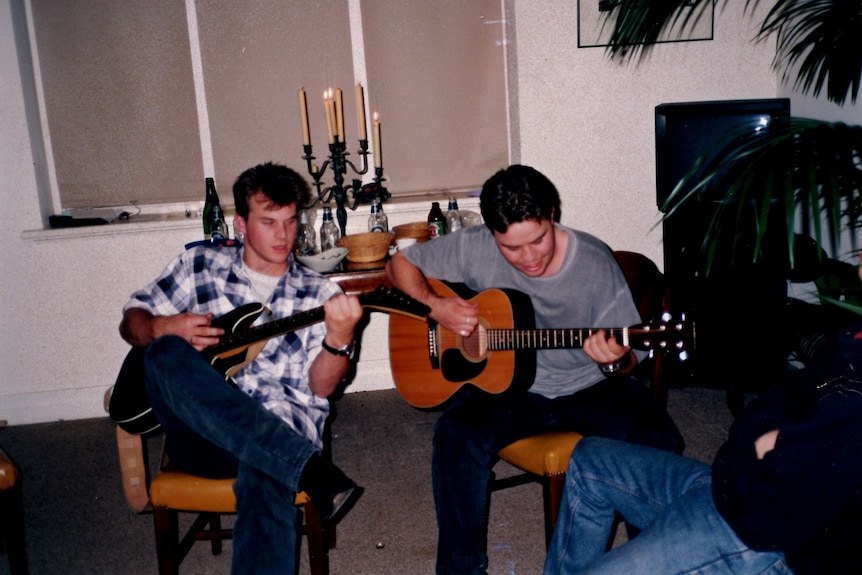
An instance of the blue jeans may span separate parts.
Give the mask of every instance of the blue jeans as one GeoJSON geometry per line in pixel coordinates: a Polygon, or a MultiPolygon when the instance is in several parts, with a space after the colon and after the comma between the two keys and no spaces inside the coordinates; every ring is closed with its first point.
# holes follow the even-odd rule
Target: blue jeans
{"type": "Polygon", "coordinates": [[[498,451],[503,447],[522,438],[553,429],[575,430],[585,435],[602,435],[676,451],[682,451],[682,438],[667,414],[658,407],[643,384],[632,378],[607,379],[576,394],[553,399],[527,392],[491,395],[469,385],[459,390],[437,422],[434,435],[432,461],[432,479],[438,525],[437,575],[485,575],[487,567],[488,488],[498,451]]]}
{"type": "Polygon", "coordinates": [[[148,347],[144,360],[147,388],[154,411],[166,434],[166,448],[172,465],[179,470],[210,478],[236,477],[235,488],[237,517],[234,527],[232,573],[293,574],[297,564],[297,544],[295,496],[300,477],[307,462],[316,449],[310,440],[300,435],[246,394],[230,385],[203,357],[183,339],[175,336],[166,336],[155,341],[148,347]]]}
{"type": "Polygon", "coordinates": [[[544,575],[643,573],[717,575],[792,574],[780,552],[757,552],[747,547],[718,513],[712,499],[710,466],[695,460],[667,452],[602,438],[584,438],[576,447],[567,470],[566,485],[554,534],[545,564],[544,575]],[[616,511],[642,532],[623,545],[606,552],[616,511]]]}

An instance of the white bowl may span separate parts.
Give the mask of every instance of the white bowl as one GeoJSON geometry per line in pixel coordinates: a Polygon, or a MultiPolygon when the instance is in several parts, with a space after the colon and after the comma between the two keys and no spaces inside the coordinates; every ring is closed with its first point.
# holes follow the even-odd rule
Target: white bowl
{"type": "Polygon", "coordinates": [[[345,257],[350,250],[346,248],[336,247],[328,250],[324,252],[309,256],[296,256],[299,261],[304,265],[319,273],[324,273],[333,270],[345,257]]]}

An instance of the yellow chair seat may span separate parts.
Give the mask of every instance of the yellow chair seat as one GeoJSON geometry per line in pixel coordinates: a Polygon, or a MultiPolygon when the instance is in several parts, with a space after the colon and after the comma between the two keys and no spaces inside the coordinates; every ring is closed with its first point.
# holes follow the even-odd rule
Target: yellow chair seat
{"type": "Polygon", "coordinates": [[[28,573],[22,495],[21,487],[18,481],[20,470],[0,447],[0,554],[7,555],[10,575],[22,575],[28,573]]]}
{"type": "Polygon", "coordinates": [[[0,450],[0,491],[11,489],[16,485],[18,473],[17,468],[6,455],[1,448],[0,450]]]}
{"type": "MultiPolygon", "coordinates": [[[[124,492],[130,508],[137,513],[153,511],[159,574],[164,575],[177,575],[180,564],[196,540],[210,540],[213,555],[220,554],[222,540],[232,537],[232,529],[222,529],[220,515],[235,513],[236,500],[233,488],[235,478],[209,479],[172,469],[169,465],[163,467],[150,479],[143,436],[128,433],[117,426],[116,435],[124,492]],[[191,525],[180,534],[177,516],[180,512],[198,515],[191,525]]],[[[304,522],[297,531],[307,537],[310,575],[328,575],[328,550],[335,547],[335,525],[324,525],[305,492],[299,492],[295,497],[295,504],[303,509],[304,522]]]]}
{"type": "MultiPolygon", "coordinates": [[[[163,470],[151,481],[149,494],[152,505],[187,511],[218,513],[235,513],[235,495],[232,488],[236,478],[218,479],[209,479],[174,470],[163,470]]],[[[302,505],[309,501],[308,497],[303,491],[296,494],[295,505],[302,505]]]]}
{"type": "Polygon", "coordinates": [[[517,441],[500,450],[498,454],[505,461],[525,471],[542,476],[551,476],[564,474],[575,446],[583,436],[579,433],[568,431],[549,431],[517,441]]]}

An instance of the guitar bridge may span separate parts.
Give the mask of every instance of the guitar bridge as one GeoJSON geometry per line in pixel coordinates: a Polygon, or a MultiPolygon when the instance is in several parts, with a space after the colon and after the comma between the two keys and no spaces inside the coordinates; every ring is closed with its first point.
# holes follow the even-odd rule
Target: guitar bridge
{"type": "Polygon", "coordinates": [[[439,348],[439,331],[437,322],[433,320],[429,320],[427,334],[429,359],[432,369],[436,370],[440,368],[439,348]]]}

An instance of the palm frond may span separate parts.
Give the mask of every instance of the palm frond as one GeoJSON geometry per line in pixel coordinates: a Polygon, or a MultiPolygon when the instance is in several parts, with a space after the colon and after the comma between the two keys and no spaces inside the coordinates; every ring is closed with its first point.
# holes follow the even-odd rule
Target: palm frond
{"type": "Polygon", "coordinates": [[[613,25],[613,31],[610,37],[607,51],[611,59],[616,59],[624,63],[645,57],[659,39],[675,28],[682,36],[696,27],[699,21],[711,11],[714,0],[618,0],[609,4],[613,8],[605,13],[605,25],[613,25]]]}
{"type": "MultiPolygon", "coordinates": [[[[793,81],[794,88],[817,97],[826,85],[826,98],[842,106],[849,95],[854,104],[858,95],[862,73],[862,3],[857,0],[777,0],[766,16],[757,38],[761,40],[776,35],[776,54],[772,66],[782,74],[783,81],[793,81]]],[[[761,0],[748,0],[747,5],[757,5],[761,0]]]]}
{"type": "MultiPolygon", "coordinates": [[[[827,98],[840,106],[849,98],[856,103],[862,79],[862,4],[859,0],[769,0],[774,2],[754,39],[761,42],[775,36],[777,48],[772,67],[781,74],[783,81],[792,83],[796,90],[818,97],[825,86],[827,98]]],[[[728,0],[608,0],[604,25],[614,27],[607,50],[609,58],[623,63],[642,59],[652,50],[662,35],[676,28],[682,32],[691,31],[716,3],[728,4],[728,0]]],[[[745,12],[752,13],[765,0],[745,0],[745,12]]]]}

